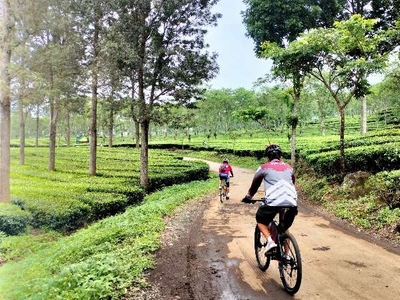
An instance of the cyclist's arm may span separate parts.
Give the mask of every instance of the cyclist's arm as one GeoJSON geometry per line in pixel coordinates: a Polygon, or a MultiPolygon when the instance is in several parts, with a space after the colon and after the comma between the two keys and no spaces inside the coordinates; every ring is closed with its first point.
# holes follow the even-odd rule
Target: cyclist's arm
{"type": "Polygon", "coordinates": [[[264,172],[260,169],[259,169],[254,176],[252,183],[250,187],[246,196],[247,197],[248,197],[251,199],[258,190],[264,178],[264,172]]]}

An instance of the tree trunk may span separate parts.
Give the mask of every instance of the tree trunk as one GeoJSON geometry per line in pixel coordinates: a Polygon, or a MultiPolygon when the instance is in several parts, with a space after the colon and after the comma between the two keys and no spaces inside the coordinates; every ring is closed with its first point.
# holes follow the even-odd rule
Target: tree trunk
{"type": "Polygon", "coordinates": [[[366,96],[362,96],[364,97],[361,97],[361,128],[360,132],[363,136],[364,135],[367,133],[367,103],[366,96]]]}
{"type": "Polygon", "coordinates": [[[91,118],[90,123],[90,138],[89,143],[90,147],[89,168],[89,175],[96,176],[97,145],[97,125],[96,121],[97,119],[98,85],[98,66],[99,46],[99,42],[100,28],[99,19],[97,19],[94,25],[93,42],[93,49],[92,74],[92,85],[91,87],[92,97],[91,118]]]}
{"type": "Polygon", "coordinates": [[[21,165],[25,165],[25,119],[24,114],[22,96],[22,92],[18,100],[18,105],[19,125],[19,133],[20,131],[19,138],[19,161],[21,165]]]}
{"type": "Polygon", "coordinates": [[[292,118],[291,131],[291,165],[294,166],[296,161],[296,131],[298,120],[298,114],[299,96],[301,95],[296,94],[294,98],[293,114],[292,118]]]}
{"type": "Polygon", "coordinates": [[[98,79],[97,72],[96,70],[92,76],[93,83],[92,81],[92,101],[91,114],[90,129],[90,133],[89,138],[90,136],[89,144],[90,149],[89,168],[89,175],[93,175],[92,176],[96,175],[97,143],[97,125],[96,121],[97,117],[97,83],[98,79]]]}
{"type": "Polygon", "coordinates": [[[11,29],[9,17],[10,5],[9,1],[0,1],[2,9],[2,20],[1,24],[2,36],[1,48],[0,79],[1,86],[0,93],[0,129],[1,127],[0,138],[1,149],[0,158],[0,202],[10,203],[10,127],[11,125],[10,120],[11,116],[10,103],[10,88],[11,80],[9,72],[9,68],[11,59],[11,50],[10,46],[11,42],[11,29]]]}
{"type": "Polygon", "coordinates": [[[66,141],[67,147],[70,147],[71,143],[71,135],[70,118],[70,114],[68,110],[67,109],[66,116],[66,141]]]}
{"type": "Polygon", "coordinates": [[[56,100],[53,95],[50,99],[50,137],[49,150],[49,154],[48,169],[51,171],[55,171],[55,166],[56,146],[56,141],[57,119],[57,110],[56,108],[57,104],[57,100],[56,100]]]}
{"type": "Polygon", "coordinates": [[[292,116],[291,125],[291,165],[294,166],[296,162],[296,130],[298,122],[298,110],[301,92],[303,87],[304,77],[300,75],[296,74],[293,74],[293,100],[294,100],[292,116]]]}
{"type": "Polygon", "coordinates": [[[326,133],[325,118],[326,117],[322,117],[320,122],[321,128],[321,133],[323,137],[324,135],[325,137],[326,133]]]}
{"type": "Polygon", "coordinates": [[[147,192],[148,186],[148,141],[149,125],[149,121],[147,120],[143,120],[141,124],[141,162],[140,183],[144,188],[147,192]]]}
{"type": "Polygon", "coordinates": [[[35,147],[38,147],[39,143],[39,132],[40,116],[40,104],[37,104],[36,115],[36,128],[35,143],[35,147]]]}
{"type": "Polygon", "coordinates": [[[131,99],[132,97],[131,106],[131,113],[132,119],[134,123],[135,130],[134,134],[136,147],[138,149],[140,146],[140,125],[138,121],[138,118],[135,112],[135,102],[136,104],[135,97],[135,74],[132,74],[131,77],[131,85],[132,83],[131,90],[131,99]]]}
{"type": "Polygon", "coordinates": [[[108,133],[109,131],[108,146],[110,148],[112,148],[113,144],[113,138],[114,120],[114,107],[111,103],[110,108],[109,122],[108,133]]]}
{"type": "Polygon", "coordinates": [[[342,180],[344,178],[345,170],[345,112],[344,107],[339,107],[340,121],[340,171],[339,169],[342,180]]]}
{"type": "Polygon", "coordinates": [[[135,138],[136,148],[139,148],[140,146],[140,126],[139,121],[138,123],[135,119],[134,121],[135,129],[135,138]]]}

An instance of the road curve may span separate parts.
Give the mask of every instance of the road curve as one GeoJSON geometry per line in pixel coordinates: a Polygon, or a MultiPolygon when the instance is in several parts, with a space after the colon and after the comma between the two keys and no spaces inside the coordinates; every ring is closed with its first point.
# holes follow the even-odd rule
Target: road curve
{"type": "MultiPolygon", "coordinates": [[[[219,276],[213,279],[214,288],[219,290],[220,299],[340,299],[400,299],[400,256],[382,247],[356,236],[349,232],[345,232],[329,221],[311,212],[300,202],[298,215],[291,230],[297,240],[301,250],[303,265],[303,278],[301,287],[298,293],[293,297],[287,294],[283,289],[279,276],[276,262],[272,262],[270,267],[265,273],[259,270],[256,264],[253,247],[253,232],[255,223],[254,215],[258,206],[243,204],[239,202],[246,193],[254,174],[253,170],[234,167],[235,177],[231,179],[231,200],[221,204],[216,197],[210,202],[203,215],[203,242],[201,246],[209,247],[208,251],[212,256],[209,262],[218,272],[219,276]],[[221,236],[226,242],[226,256],[218,258],[218,253],[222,253],[220,246],[212,243],[221,236]]],[[[217,171],[219,163],[208,162],[212,171],[217,171]]]]}

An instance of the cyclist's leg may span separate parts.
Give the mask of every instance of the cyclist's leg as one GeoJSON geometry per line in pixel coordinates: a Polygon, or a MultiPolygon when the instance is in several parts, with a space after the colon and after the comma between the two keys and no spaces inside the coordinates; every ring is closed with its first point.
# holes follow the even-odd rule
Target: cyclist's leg
{"type": "Polygon", "coordinates": [[[226,179],[226,191],[227,199],[229,199],[230,183],[229,176],[227,176],[226,179]]]}
{"type": "Polygon", "coordinates": [[[272,240],[270,232],[268,228],[269,223],[273,220],[276,214],[276,211],[270,208],[265,205],[261,205],[257,211],[256,216],[256,218],[257,224],[260,230],[268,241],[272,240]]]}
{"type": "MultiPolygon", "coordinates": [[[[284,218],[283,223],[284,223],[285,233],[289,234],[290,233],[289,229],[292,225],[295,218],[298,213],[297,207],[292,207],[284,214],[284,218]]],[[[289,247],[287,243],[285,243],[284,246],[284,250],[286,254],[289,252],[289,247]]]]}
{"type": "Polygon", "coordinates": [[[225,180],[225,176],[224,178],[223,174],[219,174],[219,184],[220,188],[221,188],[223,184],[223,180],[225,180]]]}
{"type": "Polygon", "coordinates": [[[271,236],[270,232],[267,225],[265,225],[261,223],[257,222],[258,227],[266,239],[271,236]]]}

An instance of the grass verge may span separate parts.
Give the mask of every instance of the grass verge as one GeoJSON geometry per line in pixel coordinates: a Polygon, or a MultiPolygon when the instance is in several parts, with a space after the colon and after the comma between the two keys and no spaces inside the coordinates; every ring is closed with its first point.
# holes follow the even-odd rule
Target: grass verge
{"type": "MultiPolygon", "coordinates": [[[[29,299],[120,299],[124,294],[127,288],[134,284],[141,284],[142,273],[154,266],[154,253],[160,246],[160,236],[165,226],[164,217],[172,214],[175,208],[190,199],[195,199],[213,192],[216,186],[215,178],[205,181],[198,181],[166,188],[147,196],[142,204],[130,208],[122,214],[99,221],[67,237],[61,237],[53,241],[42,240],[41,247],[36,246],[33,254],[23,257],[18,261],[7,262],[0,269],[0,299],[8,300],[29,299]]],[[[0,245],[1,252],[8,251],[4,246],[10,243],[8,238],[2,238],[0,245]]],[[[19,245],[25,244],[20,240],[19,245]]]]}

